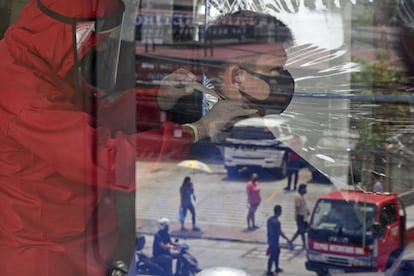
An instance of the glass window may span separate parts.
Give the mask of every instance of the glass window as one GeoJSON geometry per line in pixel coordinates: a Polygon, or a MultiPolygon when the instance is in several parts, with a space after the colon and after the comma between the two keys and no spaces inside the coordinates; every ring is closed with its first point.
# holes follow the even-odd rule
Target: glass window
{"type": "MultiPolygon", "coordinates": [[[[262,247],[267,243],[266,226],[276,204],[282,204],[281,227],[290,239],[296,233],[295,198],[300,183],[309,183],[303,217],[308,222],[307,206],[313,214],[311,229],[321,230],[315,246],[331,253],[329,257],[313,254],[314,260],[360,267],[378,261],[366,256],[376,240],[373,233],[374,220],[378,217],[382,235],[399,221],[402,230],[411,211],[403,221],[402,205],[387,204],[377,211],[373,204],[352,201],[319,200],[321,196],[340,189],[374,193],[395,193],[403,196],[404,205],[413,205],[414,153],[414,6],[413,0],[118,0],[0,0],[0,81],[1,85],[0,112],[0,201],[2,233],[0,237],[0,254],[9,256],[5,270],[20,269],[14,274],[29,275],[20,264],[28,261],[13,258],[22,247],[36,255],[36,250],[44,249],[55,254],[57,248],[79,258],[75,261],[79,269],[89,268],[78,248],[89,248],[105,259],[102,263],[109,264],[118,259],[130,260],[128,249],[137,234],[146,234],[148,242],[144,249],[151,248],[151,238],[158,230],[158,218],[169,218],[171,233],[189,241],[241,240],[255,245],[238,254],[217,253],[211,244],[201,246],[199,260],[205,267],[223,264],[246,268],[252,276],[262,273],[263,267],[252,269],[256,262],[246,257],[254,252],[263,257],[262,247]],[[246,208],[246,185],[252,173],[257,173],[260,184],[256,198],[258,206],[246,208]],[[194,204],[182,209],[180,187],[187,176],[192,177],[194,193],[189,200],[194,204]],[[332,255],[352,251],[362,258],[337,258],[332,255]],[[253,212],[258,228],[246,224],[246,214],[250,219],[253,212]],[[289,161],[289,152],[296,152],[298,156],[289,161]],[[37,214],[44,214],[45,221],[34,218],[37,214]],[[187,217],[186,222],[177,218],[180,213],[187,217]],[[110,244],[103,244],[109,236],[114,237],[110,244]],[[58,43],[44,43],[49,37],[58,43]],[[229,262],[215,256],[229,256],[229,262]]],[[[286,275],[295,275],[297,265],[288,262],[305,263],[306,254],[293,254],[294,250],[283,252],[286,275]]],[[[52,270],[53,264],[29,262],[39,271],[52,270]]],[[[61,267],[71,267],[70,261],[64,253],[61,267]]],[[[330,271],[315,271],[321,275],[330,271]]]]}
{"type": "MultiPolygon", "coordinates": [[[[176,124],[191,123],[197,126],[217,113],[212,129],[205,130],[202,126],[198,134],[204,137],[191,146],[190,155],[184,154],[179,157],[195,159],[209,163],[217,174],[228,171],[227,177],[199,176],[194,185],[197,194],[197,219],[201,225],[210,226],[214,213],[219,213],[224,219],[215,218],[219,227],[245,227],[246,218],[234,213],[243,209],[244,200],[239,199],[244,187],[235,191],[226,189],[247,180],[251,173],[260,170],[259,179],[271,182],[261,186],[261,215],[256,213],[264,225],[266,221],[262,214],[271,216],[274,203],[281,203],[285,211],[281,218],[282,225],[292,237],[296,230],[292,212],[295,192],[290,193],[282,189],[289,180],[295,182],[295,175],[287,164],[287,155],[280,148],[292,149],[303,161],[299,167],[297,183],[310,183],[305,197],[311,210],[315,207],[311,224],[311,229],[322,229],[320,238],[326,242],[332,242],[329,231],[339,231],[346,237],[335,242],[369,244],[375,240],[373,230],[378,216],[383,229],[398,220],[397,206],[388,205],[377,211],[375,205],[361,202],[318,201],[319,196],[339,189],[399,193],[412,191],[414,149],[413,98],[414,62],[414,7],[411,0],[366,1],[358,0],[324,1],[264,0],[225,1],[221,0],[176,0],[166,1],[141,0],[138,9],[136,52],[138,64],[145,63],[137,73],[137,87],[141,89],[142,84],[158,88],[164,78],[179,68],[184,68],[195,75],[197,87],[189,88],[185,97],[178,99],[166,113],[165,122],[176,124]],[[231,112],[218,112],[217,108],[227,100],[241,101],[246,108],[257,109],[257,117],[264,117],[264,124],[256,124],[242,116],[221,124],[231,112]],[[276,25],[288,27],[277,33],[269,17],[252,18],[254,12],[270,15],[278,20],[276,25]],[[277,140],[277,150],[267,150],[267,146],[255,145],[265,140],[277,140]],[[234,192],[240,196],[229,206],[223,202],[230,202],[234,192]],[[229,147],[228,138],[237,146],[229,147]],[[290,33],[293,39],[283,40],[290,33]],[[250,84],[243,83],[246,79],[253,80],[250,84]],[[263,103],[269,100],[275,100],[270,104],[263,103]],[[254,145],[245,146],[253,140],[254,145]],[[367,237],[361,235],[365,229],[367,237]]],[[[168,179],[168,184],[158,189],[164,193],[176,193],[171,181],[179,182],[186,172],[172,169],[152,181],[156,187],[168,179]]],[[[161,212],[144,204],[153,187],[137,195],[137,218],[153,220],[146,212],[150,209],[152,215],[161,216],[161,212]]],[[[164,146],[162,150],[166,158],[169,153],[165,149],[177,148],[164,146]]],[[[156,162],[162,164],[163,156],[157,155],[156,162]]],[[[158,121],[151,126],[163,126],[158,121]]],[[[348,246],[337,250],[351,250],[348,246]]],[[[138,162],[148,162],[144,157],[138,162]]],[[[174,209],[169,216],[176,216],[174,209]]],[[[354,263],[361,266],[361,259],[354,263]]]]}
{"type": "Polygon", "coordinates": [[[380,215],[380,235],[382,236],[384,235],[386,231],[388,226],[396,222],[397,220],[397,211],[396,206],[393,202],[392,204],[388,204],[382,207],[380,215]]]}
{"type": "Polygon", "coordinates": [[[340,231],[344,233],[353,233],[357,232],[361,233],[364,226],[367,231],[372,229],[372,227],[375,221],[375,216],[376,210],[375,205],[371,204],[341,201],[331,200],[320,200],[316,206],[311,225],[312,228],[319,229],[323,229],[336,231],[340,231]],[[363,225],[365,219],[365,226],[363,225]]]}

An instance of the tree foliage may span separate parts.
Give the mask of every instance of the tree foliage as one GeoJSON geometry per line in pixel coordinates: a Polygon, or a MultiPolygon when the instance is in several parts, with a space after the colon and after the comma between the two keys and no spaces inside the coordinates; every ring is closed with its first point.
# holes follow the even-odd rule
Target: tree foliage
{"type": "Polygon", "coordinates": [[[391,64],[388,52],[383,49],[379,49],[376,56],[376,60],[372,61],[364,58],[354,57],[352,60],[360,65],[361,70],[352,74],[351,79],[353,88],[356,94],[363,95],[370,95],[373,97],[365,97],[370,100],[352,102],[351,106],[351,110],[355,125],[360,134],[360,139],[357,145],[357,149],[365,150],[384,149],[384,145],[395,133],[409,122],[410,118],[410,102],[404,102],[403,96],[408,94],[404,82],[404,72],[401,66],[391,64]]]}

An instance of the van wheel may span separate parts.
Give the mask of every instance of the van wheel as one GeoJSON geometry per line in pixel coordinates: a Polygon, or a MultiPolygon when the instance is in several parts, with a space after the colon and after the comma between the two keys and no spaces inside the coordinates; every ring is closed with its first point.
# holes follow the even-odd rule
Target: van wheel
{"type": "Polygon", "coordinates": [[[228,177],[233,177],[237,176],[239,172],[237,167],[226,167],[228,177]]]}

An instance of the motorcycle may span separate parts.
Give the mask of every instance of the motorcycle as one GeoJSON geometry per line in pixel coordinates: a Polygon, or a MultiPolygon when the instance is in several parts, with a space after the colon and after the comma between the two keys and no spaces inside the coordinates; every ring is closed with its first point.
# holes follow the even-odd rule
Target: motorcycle
{"type": "MultiPolygon", "coordinates": [[[[145,245],[145,236],[139,236],[137,240],[135,256],[136,264],[136,275],[163,275],[164,271],[163,267],[156,263],[152,257],[142,252],[145,245]]],[[[192,276],[196,274],[202,270],[198,267],[198,263],[197,259],[188,252],[189,246],[185,243],[180,245],[177,260],[176,271],[175,276],[192,276]]],[[[178,240],[175,241],[178,242],[178,240]]]]}
{"type": "Polygon", "coordinates": [[[188,252],[189,248],[190,247],[186,244],[181,244],[180,247],[180,251],[179,256],[177,262],[176,275],[179,276],[191,276],[195,275],[201,271],[202,270],[198,267],[198,263],[197,259],[188,252]]]}

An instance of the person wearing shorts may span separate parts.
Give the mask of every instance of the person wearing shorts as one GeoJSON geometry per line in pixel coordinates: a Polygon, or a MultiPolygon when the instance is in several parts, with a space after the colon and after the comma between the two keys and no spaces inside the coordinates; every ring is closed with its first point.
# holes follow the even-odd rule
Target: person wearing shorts
{"type": "Polygon", "coordinates": [[[291,249],[293,249],[293,243],[295,239],[299,236],[301,236],[302,241],[303,245],[303,248],[306,248],[306,239],[305,235],[307,231],[308,227],[308,219],[310,212],[305,199],[304,196],[306,194],[307,190],[307,185],[305,184],[300,184],[299,186],[297,195],[295,197],[295,217],[297,225],[297,230],[293,237],[292,236],[290,247],[291,245],[291,249]]]}

